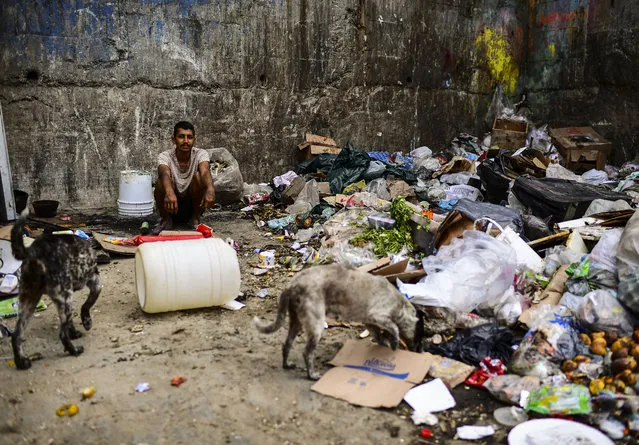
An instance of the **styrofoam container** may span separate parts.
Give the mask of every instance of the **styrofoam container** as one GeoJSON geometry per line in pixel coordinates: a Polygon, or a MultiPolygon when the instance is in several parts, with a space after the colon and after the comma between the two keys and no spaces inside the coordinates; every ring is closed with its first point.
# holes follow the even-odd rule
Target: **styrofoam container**
{"type": "Polygon", "coordinates": [[[148,172],[133,170],[126,170],[120,172],[118,207],[118,213],[122,216],[146,216],[153,213],[153,208],[152,175],[148,172]]]}
{"type": "Polygon", "coordinates": [[[367,218],[369,227],[377,229],[390,229],[394,227],[396,223],[395,220],[381,213],[371,213],[367,218]]]}
{"type": "Polygon", "coordinates": [[[223,240],[215,238],[205,239],[143,243],[138,247],[135,257],[135,265],[136,287],[139,303],[144,312],[153,313],[223,305],[236,298],[240,290],[241,278],[236,251],[223,240]]]}
{"type": "Polygon", "coordinates": [[[272,251],[261,251],[258,256],[258,267],[265,269],[270,269],[275,267],[275,253],[272,251]]]}

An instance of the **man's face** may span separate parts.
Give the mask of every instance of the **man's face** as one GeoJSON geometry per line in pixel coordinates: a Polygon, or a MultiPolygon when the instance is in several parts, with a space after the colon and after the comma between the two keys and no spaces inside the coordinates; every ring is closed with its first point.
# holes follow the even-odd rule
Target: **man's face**
{"type": "Polygon", "coordinates": [[[183,152],[190,152],[195,142],[195,137],[192,130],[183,129],[179,128],[176,134],[173,139],[177,150],[183,152]]]}

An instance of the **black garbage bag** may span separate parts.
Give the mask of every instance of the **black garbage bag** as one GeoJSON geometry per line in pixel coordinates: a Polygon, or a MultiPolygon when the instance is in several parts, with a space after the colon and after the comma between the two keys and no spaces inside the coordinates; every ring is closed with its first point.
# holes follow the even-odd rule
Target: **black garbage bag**
{"type": "Polygon", "coordinates": [[[550,217],[550,224],[581,218],[594,199],[601,199],[613,201],[619,200],[631,202],[631,197],[623,193],[616,192],[597,185],[555,178],[534,178],[527,176],[520,176],[515,181],[512,190],[519,201],[531,210],[534,215],[543,219],[550,217]]]}
{"type": "Polygon", "coordinates": [[[486,200],[491,203],[498,204],[507,201],[509,186],[511,180],[506,174],[505,157],[507,156],[505,152],[500,152],[495,158],[486,160],[479,165],[477,169],[477,173],[480,178],[485,192],[486,200]]]}
{"type": "Polygon", "coordinates": [[[513,353],[513,345],[518,344],[519,340],[515,338],[511,330],[495,323],[488,323],[456,333],[453,338],[442,344],[429,348],[429,352],[464,362],[470,365],[477,366],[483,358],[488,357],[500,359],[507,364],[513,353]]]}
{"type": "Polygon", "coordinates": [[[297,167],[295,171],[299,175],[307,174],[308,173],[313,174],[319,171],[328,174],[332,167],[337,155],[326,153],[322,153],[309,160],[301,162],[297,167]]]}
{"type": "Polygon", "coordinates": [[[550,229],[548,225],[549,218],[543,219],[537,217],[533,215],[521,215],[524,223],[524,233],[526,238],[530,241],[538,239],[552,235],[553,232],[550,229]]]}
{"type": "Polygon", "coordinates": [[[376,160],[372,160],[369,165],[369,167],[365,174],[363,178],[367,183],[379,178],[383,177],[386,171],[386,165],[381,161],[376,160]]]}
{"type": "Polygon", "coordinates": [[[296,216],[296,223],[299,228],[308,228],[312,226],[316,223],[324,223],[328,219],[324,212],[327,208],[333,209],[333,212],[329,212],[331,216],[334,212],[334,207],[323,201],[318,204],[314,206],[311,210],[303,214],[296,216]]]}
{"type": "Polygon", "coordinates": [[[388,175],[392,175],[396,178],[401,179],[411,186],[417,183],[417,176],[411,171],[400,168],[396,165],[385,163],[386,169],[384,173],[384,177],[388,177],[388,175]]]}
{"type": "Polygon", "coordinates": [[[365,174],[368,170],[371,160],[370,156],[364,151],[356,148],[349,142],[348,142],[334,160],[332,167],[328,173],[328,181],[330,185],[331,193],[335,194],[342,193],[343,189],[347,186],[362,179],[365,174]]]}
{"type": "Polygon", "coordinates": [[[283,203],[283,194],[287,187],[287,186],[283,184],[277,187],[276,188],[272,182],[270,185],[273,189],[273,190],[269,196],[269,202],[275,205],[279,205],[283,203]]]}
{"type": "Polygon", "coordinates": [[[524,222],[521,214],[518,210],[489,203],[477,202],[466,199],[460,199],[454,208],[465,216],[473,221],[483,217],[487,217],[498,223],[504,228],[510,226],[516,233],[521,234],[524,232],[524,222]]]}

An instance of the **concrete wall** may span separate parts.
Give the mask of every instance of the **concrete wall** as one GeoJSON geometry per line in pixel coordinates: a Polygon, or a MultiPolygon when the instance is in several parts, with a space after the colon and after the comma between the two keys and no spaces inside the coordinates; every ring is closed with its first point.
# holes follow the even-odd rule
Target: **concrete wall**
{"type": "Polygon", "coordinates": [[[572,0],[552,1],[530,0],[529,29],[529,41],[526,60],[527,73],[525,83],[530,91],[532,110],[538,120],[548,122],[554,126],[592,126],[601,134],[614,142],[613,162],[618,163],[633,159],[638,153],[639,135],[639,45],[639,4],[636,0],[572,0]]]}
{"type": "Polygon", "coordinates": [[[615,120],[621,116],[627,122],[637,103],[631,74],[637,47],[630,44],[636,32],[636,8],[629,0],[616,0],[597,23],[589,19],[594,1],[470,0],[60,0],[0,1],[0,101],[3,107],[14,186],[30,193],[32,199],[53,198],[77,207],[115,206],[121,169],[154,169],[157,152],[169,148],[172,125],[183,118],[195,122],[199,147],[225,146],[237,157],[247,182],[266,181],[295,165],[295,148],[306,130],[334,137],[341,145],[350,140],[357,146],[381,150],[407,150],[420,145],[441,149],[461,130],[481,135],[483,118],[495,85],[500,82],[515,97],[528,82],[537,117],[565,123],[606,120],[619,141],[632,140],[625,127],[615,120]],[[555,11],[574,11],[582,7],[583,14],[569,12],[566,30],[556,33],[544,16],[555,11]],[[612,115],[599,108],[608,102],[602,81],[625,107],[612,115]],[[586,112],[579,104],[594,87],[598,95],[586,112]],[[555,35],[567,48],[558,46],[550,59],[546,43],[555,35]],[[593,49],[608,58],[605,67],[592,63],[593,49]],[[571,40],[573,23],[578,30],[576,40],[571,40]]]}

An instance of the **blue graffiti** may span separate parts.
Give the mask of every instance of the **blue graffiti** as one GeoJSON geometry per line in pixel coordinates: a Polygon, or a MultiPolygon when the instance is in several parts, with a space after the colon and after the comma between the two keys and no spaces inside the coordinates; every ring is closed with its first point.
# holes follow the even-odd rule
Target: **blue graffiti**
{"type": "Polygon", "coordinates": [[[0,41],[10,44],[16,50],[24,50],[29,36],[38,35],[45,53],[82,60],[87,57],[98,59],[108,57],[109,48],[107,40],[115,31],[114,4],[95,0],[33,0],[28,8],[24,8],[22,0],[3,0],[0,4],[0,41]]]}
{"type": "Polygon", "coordinates": [[[154,22],[154,36],[153,34],[154,39],[157,44],[161,44],[163,40],[164,32],[164,27],[165,25],[163,21],[159,20],[154,22]]]}

